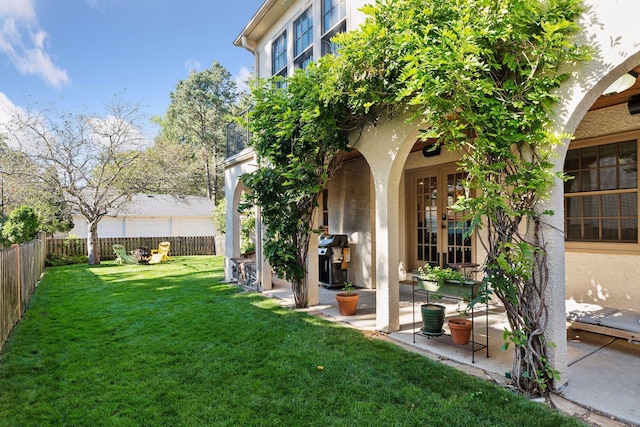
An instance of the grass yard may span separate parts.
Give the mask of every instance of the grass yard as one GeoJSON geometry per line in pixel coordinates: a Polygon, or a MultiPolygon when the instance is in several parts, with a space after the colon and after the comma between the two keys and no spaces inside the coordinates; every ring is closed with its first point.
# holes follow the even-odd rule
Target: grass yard
{"type": "Polygon", "coordinates": [[[150,266],[124,266],[107,263],[92,268],[82,265],[49,268],[35,293],[22,322],[14,330],[0,355],[0,425],[5,426],[143,426],[476,426],[577,426],[581,423],[507,391],[383,341],[368,339],[355,330],[279,306],[277,301],[240,291],[235,287],[223,283],[222,257],[176,257],[169,263],[150,266]]]}

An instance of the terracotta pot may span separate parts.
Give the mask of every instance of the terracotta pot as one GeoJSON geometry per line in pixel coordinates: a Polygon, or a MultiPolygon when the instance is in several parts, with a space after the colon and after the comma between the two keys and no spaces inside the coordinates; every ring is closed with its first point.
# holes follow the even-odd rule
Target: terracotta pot
{"type": "Polygon", "coordinates": [[[473,324],[471,320],[462,318],[453,318],[448,321],[448,325],[451,333],[452,339],[455,344],[461,345],[465,345],[469,342],[471,334],[473,324]]]}
{"type": "Polygon", "coordinates": [[[360,294],[354,293],[341,292],[336,294],[336,299],[338,303],[338,307],[341,315],[346,316],[350,316],[355,314],[357,310],[357,305],[360,294]]]}

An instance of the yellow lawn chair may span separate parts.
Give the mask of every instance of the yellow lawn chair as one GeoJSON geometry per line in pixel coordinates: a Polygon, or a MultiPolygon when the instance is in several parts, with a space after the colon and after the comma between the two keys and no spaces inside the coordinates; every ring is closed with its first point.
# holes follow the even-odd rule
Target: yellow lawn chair
{"type": "Polygon", "coordinates": [[[162,262],[170,261],[172,259],[168,255],[170,248],[170,242],[164,242],[160,243],[157,250],[155,249],[151,251],[151,257],[148,264],[154,264],[162,262]]]}
{"type": "Polygon", "coordinates": [[[137,262],[135,256],[128,254],[124,246],[120,244],[113,244],[113,250],[116,255],[115,262],[119,264],[136,264],[137,262]]]}

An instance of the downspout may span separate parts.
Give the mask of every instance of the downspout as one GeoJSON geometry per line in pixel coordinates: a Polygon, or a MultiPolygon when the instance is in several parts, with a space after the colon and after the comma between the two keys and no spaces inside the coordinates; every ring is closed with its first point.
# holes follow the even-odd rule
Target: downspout
{"type": "Polygon", "coordinates": [[[251,40],[246,36],[242,36],[242,47],[246,49],[253,54],[253,56],[255,59],[254,65],[256,77],[260,77],[260,63],[258,60],[258,48],[255,41],[251,40]]]}

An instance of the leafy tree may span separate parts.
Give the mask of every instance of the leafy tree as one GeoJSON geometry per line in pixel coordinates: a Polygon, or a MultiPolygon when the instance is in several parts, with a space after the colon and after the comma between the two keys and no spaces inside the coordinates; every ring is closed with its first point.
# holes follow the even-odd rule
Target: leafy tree
{"type": "Polygon", "coordinates": [[[161,122],[163,135],[167,140],[171,140],[198,148],[197,155],[202,165],[203,182],[207,196],[217,204],[223,187],[223,163],[225,156],[225,145],[224,130],[236,98],[235,84],[230,73],[221,65],[214,61],[209,69],[200,72],[192,71],[186,79],[178,82],[175,91],[170,94],[171,100],[166,116],[161,122]]]}
{"type": "Polygon", "coordinates": [[[61,113],[54,110],[34,111],[30,109],[23,115],[15,114],[11,134],[22,148],[23,153],[27,153],[37,167],[31,170],[32,178],[37,175],[47,189],[58,189],[71,209],[80,212],[88,221],[88,262],[92,265],[100,263],[99,247],[96,243],[98,236],[98,222],[110,211],[115,210],[128,201],[129,196],[142,190],[144,186],[138,181],[127,176],[126,171],[135,164],[140,155],[139,149],[148,143],[137,127],[143,119],[140,107],[116,97],[106,106],[108,113],[102,120],[96,117],[68,112],[61,113]]]}
{"type": "Polygon", "coordinates": [[[22,206],[12,210],[2,228],[2,237],[11,243],[18,244],[29,242],[35,238],[39,229],[40,225],[38,216],[34,209],[28,206],[22,206]]]}
{"type": "Polygon", "coordinates": [[[213,219],[215,226],[219,233],[225,234],[226,230],[226,199],[222,199],[214,208],[212,213],[213,219]]]}
{"type": "Polygon", "coordinates": [[[52,189],[49,191],[42,191],[38,193],[36,198],[31,203],[37,213],[40,220],[40,230],[51,235],[57,232],[67,232],[74,228],[74,224],[69,204],[65,201],[63,193],[57,189],[52,189]]]}
{"type": "Polygon", "coordinates": [[[313,214],[319,195],[329,178],[340,163],[340,152],[347,148],[347,138],[341,127],[339,105],[325,103],[322,84],[329,69],[311,66],[303,72],[299,71],[286,81],[285,87],[276,90],[272,81],[258,80],[251,86],[255,105],[249,116],[249,127],[253,134],[251,145],[255,150],[260,166],[255,172],[243,175],[242,180],[249,189],[254,202],[261,206],[261,212],[266,231],[264,252],[272,266],[292,283],[295,305],[300,308],[308,305],[308,292],[306,276],[307,255],[313,214]]]}
{"type": "MultiPolygon", "coordinates": [[[[51,234],[60,231],[67,231],[74,227],[69,207],[58,189],[54,188],[47,188],[45,184],[40,178],[40,174],[34,172],[39,170],[38,165],[33,162],[23,153],[7,146],[5,142],[0,142],[0,216],[4,217],[6,213],[22,205],[32,206],[40,219],[41,231],[51,234]]],[[[0,218],[1,224],[4,218],[0,218]]]]}
{"type": "Polygon", "coordinates": [[[192,145],[182,144],[166,138],[166,133],[155,138],[155,143],[141,152],[136,163],[123,172],[123,180],[139,184],[141,191],[159,194],[168,194],[178,196],[192,195],[199,196],[207,196],[206,189],[202,184],[204,180],[204,173],[200,165],[198,148],[192,145]]]}

